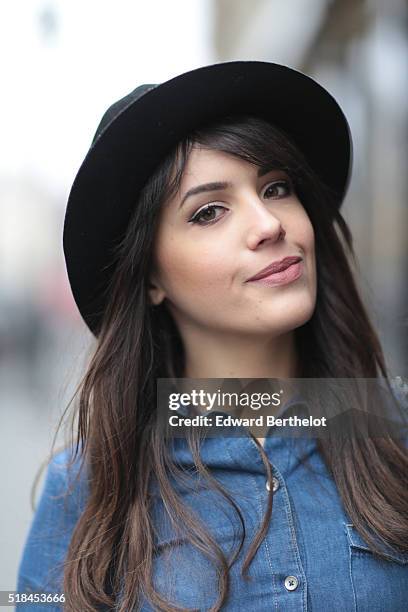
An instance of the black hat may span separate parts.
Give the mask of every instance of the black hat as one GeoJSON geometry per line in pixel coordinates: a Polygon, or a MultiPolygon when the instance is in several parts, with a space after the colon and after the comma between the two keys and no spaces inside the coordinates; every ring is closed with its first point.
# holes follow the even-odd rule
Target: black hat
{"type": "Polygon", "coordinates": [[[336,100],[313,79],[288,67],[268,62],[248,61],[233,61],[198,68],[158,85],[142,85],[109,107],[103,116],[88,152],[76,176],[69,196],[64,225],[63,243],[68,275],[75,301],[84,320],[92,332],[97,335],[104,309],[106,289],[113,273],[112,258],[113,249],[123,237],[139,192],[161,161],[178,142],[199,126],[231,114],[243,114],[261,117],[283,130],[303,153],[319,177],[338,194],[338,206],[342,203],[350,178],[352,158],[352,141],[348,123],[336,100]]]}

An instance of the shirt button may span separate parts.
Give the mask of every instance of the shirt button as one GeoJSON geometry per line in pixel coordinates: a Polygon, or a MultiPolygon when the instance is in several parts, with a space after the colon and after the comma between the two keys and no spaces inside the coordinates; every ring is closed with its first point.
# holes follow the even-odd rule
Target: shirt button
{"type": "Polygon", "coordinates": [[[288,591],[292,591],[296,589],[298,585],[298,579],[294,576],[287,576],[285,579],[284,583],[285,587],[288,591]]]}
{"type": "MultiPolygon", "coordinates": [[[[278,489],[280,485],[279,480],[275,477],[273,477],[272,481],[273,485],[272,486],[273,492],[276,492],[278,489]]],[[[266,482],[266,488],[269,492],[270,490],[270,484],[268,480],[266,482]]]]}

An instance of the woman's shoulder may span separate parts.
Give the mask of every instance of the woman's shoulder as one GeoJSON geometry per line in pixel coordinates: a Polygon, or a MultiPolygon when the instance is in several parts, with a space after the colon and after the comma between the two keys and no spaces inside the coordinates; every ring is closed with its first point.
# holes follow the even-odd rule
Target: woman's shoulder
{"type": "Polygon", "coordinates": [[[75,456],[72,448],[67,447],[55,453],[49,461],[46,470],[46,474],[42,492],[36,512],[43,506],[50,501],[59,502],[64,502],[56,505],[62,508],[66,519],[74,512],[76,515],[76,510],[82,511],[82,507],[86,499],[88,491],[88,476],[86,464],[82,462],[82,456],[80,452],[75,456]]]}
{"type": "Polygon", "coordinates": [[[71,447],[64,447],[64,448],[54,453],[51,459],[48,463],[47,470],[47,477],[52,480],[56,480],[62,483],[68,484],[79,476],[82,476],[82,481],[86,474],[86,464],[84,464],[82,475],[79,473],[81,472],[82,456],[80,447],[76,456],[74,453],[74,449],[71,447]]]}
{"type": "Polygon", "coordinates": [[[71,449],[65,448],[54,455],[47,466],[44,484],[33,516],[19,566],[17,591],[22,592],[47,592],[60,593],[62,588],[62,568],[75,525],[84,509],[88,492],[86,465],[81,468],[81,456],[74,457],[71,449]]]}

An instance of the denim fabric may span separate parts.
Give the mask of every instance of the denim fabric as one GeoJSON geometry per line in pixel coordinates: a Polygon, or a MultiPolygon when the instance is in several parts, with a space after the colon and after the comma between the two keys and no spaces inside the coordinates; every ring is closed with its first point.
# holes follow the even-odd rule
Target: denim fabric
{"type": "MultiPolygon", "coordinates": [[[[230,595],[222,609],[231,612],[262,612],[267,610],[293,612],[408,612],[408,554],[403,554],[382,545],[387,554],[387,560],[377,558],[358,534],[344,509],[335,485],[324,464],[314,439],[278,437],[270,431],[264,447],[279,485],[274,493],[272,519],[268,531],[249,568],[250,581],[244,581],[240,575],[242,562],[261,521],[267,503],[266,472],[257,445],[244,427],[241,436],[206,438],[201,447],[202,460],[234,499],[244,516],[246,531],[244,547],[230,571],[230,595]]],[[[21,592],[42,591],[61,592],[58,564],[63,563],[72,530],[86,501],[86,484],[84,476],[70,495],[65,510],[62,501],[52,497],[67,490],[67,478],[64,466],[67,456],[65,452],[57,456],[49,467],[44,488],[25,546],[20,564],[17,589],[21,592]]],[[[164,512],[163,504],[153,483],[153,511],[157,534],[154,568],[154,585],[173,604],[205,611],[210,609],[217,599],[216,573],[212,564],[200,551],[175,534],[164,512]]],[[[239,543],[240,526],[235,512],[220,495],[198,485],[190,452],[184,439],[174,439],[174,459],[189,471],[193,486],[175,485],[183,500],[196,514],[228,556],[239,543]]],[[[61,606],[47,606],[43,609],[50,612],[61,610],[61,606]]],[[[154,609],[145,600],[141,609],[146,612],[154,609]]],[[[30,610],[43,608],[20,605],[18,610],[30,610]]]]}

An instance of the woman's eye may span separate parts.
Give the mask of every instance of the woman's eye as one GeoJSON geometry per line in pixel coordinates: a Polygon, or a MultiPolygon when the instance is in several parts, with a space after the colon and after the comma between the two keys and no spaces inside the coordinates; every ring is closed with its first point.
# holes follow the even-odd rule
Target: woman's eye
{"type": "Polygon", "coordinates": [[[285,197],[291,194],[291,186],[289,182],[285,180],[281,180],[279,181],[275,181],[269,184],[264,193],[264,197],[271,198],[278,198],[285,197]]]}
{"type": "MultiPolygon", "coordinates": [[[[225,210],[225,207],[214,204],[208,204],[196,213],[189,221],[189,223],[197,224],[202,226],[211,224],[217,222],[222,215],[215,215],[216,209],[225,210]]],[[[278,180],[280,181],[275,181],[268,184],[264,192],[264,196],[268,199],[277,199],[289,196],[292,192],[292,188],[290,182],[287,180],[278,180]]]]}
{"type": "Polygon", "coordinates": [[[201,225],[207,225],[216,222],[219,217],[214,216],[215,209],[224,209],[224,207],[217,205],[213,205],[209,204],[204,208],[200,210],[191,218],[189,222],[201,225]]]}

